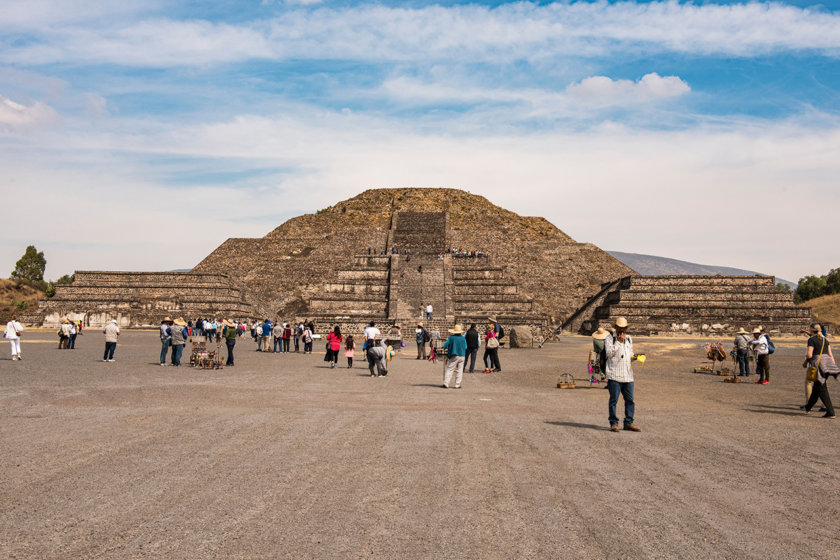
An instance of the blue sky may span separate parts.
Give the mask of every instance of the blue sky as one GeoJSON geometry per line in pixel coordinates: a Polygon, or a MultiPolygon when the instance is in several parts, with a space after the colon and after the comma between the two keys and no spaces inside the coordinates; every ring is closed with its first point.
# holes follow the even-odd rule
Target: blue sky
{"type": "Polygon", "coordinates": [[[757,270],[793,280],[840,266],[838,246],[802,242],[815,217],[825,240],[840,234],[836,219],[818,219],[840,209],[840,5],[836,2],[448,2],[214,1],[0,1],[0,179],[6,203],[7,234],[0,244],[0,260],[10,271],[28,243],[46,252],[50,279],[77,269],[172,269],[192,266],[229,236],[261,236],[290,217],[322,208],[372,187],[451,186],[467,189],[521,214],[545,216],[571,236],[605,248],[757,270]]]}

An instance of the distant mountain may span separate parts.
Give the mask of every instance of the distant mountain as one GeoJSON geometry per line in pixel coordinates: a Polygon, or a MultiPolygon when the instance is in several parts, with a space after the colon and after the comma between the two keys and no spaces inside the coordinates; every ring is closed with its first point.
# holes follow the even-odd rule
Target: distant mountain
{"type": "MultiPolygon", "coordinates": [[[[745,275],[750,276],[763,273],[730,267],[708,265],[704,265],[668,258],[649,255],[608,251],[608,253],[627,266],[643,275],[719,275],[728,276],[745,275]]],[[[793,291],[797,288],[797,284],[777,277],[775,282],[789,285],[793,291]]]]}
{"type": "Polygon", "coordinates": [[[186,268],[188,269],[176,269],[168,271],[168,272],[179,273],[187,273],[191,272],[192,269],[186,268]]]}

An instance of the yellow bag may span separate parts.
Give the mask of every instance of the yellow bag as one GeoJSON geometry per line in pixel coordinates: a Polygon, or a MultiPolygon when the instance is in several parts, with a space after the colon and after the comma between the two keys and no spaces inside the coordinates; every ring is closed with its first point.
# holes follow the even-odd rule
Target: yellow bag
{"type": "Polygon", "coordinates": [[[806,373],[806,378],[808,382],[815,382],[817,379],[818,372],[818,368],[814,366],[811,366],[807,368],[806,373]]]}

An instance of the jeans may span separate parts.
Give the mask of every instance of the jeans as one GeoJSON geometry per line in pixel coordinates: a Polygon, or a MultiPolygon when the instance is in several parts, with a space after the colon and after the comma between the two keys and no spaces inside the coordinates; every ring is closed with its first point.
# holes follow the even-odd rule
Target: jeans
{"type": "Polygon", "coordinates": [[[176,366],[180,366],[181,362],[181,358],[184,348],[184,344],[172,345],[172,365],[176,366]]]}
{"type": "Polygon", "coordinates": [[[620,424],[617,415],[616,410],[619,394],[623,397],[625,406],[624,421],[625,426],[633,424],[635,407],[634,398],[634,382],[626,382],[623,383],[612,380],[608,380],[607,388],[609,391],[609,421],[611,426],[620,424]]]}
{"type": "Polygon", "coordinates": [[[750,375],[749,363],[748,358],[748,353],[747,349],[737,349],[737,358],[739,366],[739,375],[750,375]]]}
{"type": "Polygon", "coordinates": [[[71,334],[69,338],[68,348],[70,349],[74,349],[75,347],[75,343],[77,335],[78,334],[71,334]]]}
{"type": "Polygon", "coordinates": [[[426,319],[430,321],[432,320],[432,313],[430,312],[426,312],[426,319]]]}
{"type": "Polygon", "coordinates": [[[161,340],[161,344],[160,361],[161,365],[166,363],[166,357],[169,349],[170,343],[170,338],[165,340],[161,340]]]}
{"type": "Polygon", "coordinates": [[[299,347],[300,337],[299,335],[295,335],[294,338],[294,352],[299,352],[299,347]]]}
{"type": "Polygon", "coordinates": [[[113,359],[117,343],[115,342],[105,342],[105,351],[103,356],[103,360],[113,359]]]}
{"type": "Polygon", "coordinates": [[[313,343],[311,341],[309,342],[305,342],[304,345],[304,351],[310,353],[312,352],[312,347],[313,343]]]}
{"type": "Polygon", "coordinates": [[[279,352],[282,353],[283,351],[282,337],[274,337],[273,340],[273,350],[274,352],[278,352],[278,346],[279,348],[279,352]]]}
{"type": "Polygon", "coordinates": [[[469,372],[474,372],[474,368],[477,356],[478,348],[474,348],[470,349],[468,347],[467,352],[467,359],[469,359],[469,372]]]}
{"type": "Polygon", "coordinates": [[[226,339],[226,344],[228,353],[226,363],[227,366],[234,366],[234,347],[236,343],[236,339],[226,339]]]}

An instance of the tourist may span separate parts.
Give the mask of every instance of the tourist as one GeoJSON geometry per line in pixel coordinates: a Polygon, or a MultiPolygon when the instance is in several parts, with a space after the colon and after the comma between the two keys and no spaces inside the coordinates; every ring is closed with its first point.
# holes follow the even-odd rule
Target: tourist
{"type": "Polygon", "coordinates": [[[327,337],[327,351],[325,361],[330,362],[330,368],[335,368],[337,364],[338,354],[343,338],[340,331],[340,328],[337,324],[334,328],[333,332],[329,333],[327,337]]]}
{"type": "Polygon", "coordinates": [[[366,350],[366,356],[368,361],[370,374],[371,377],[376,377],[385,376],[388,374],[387,363],[391,358],[393,354],[393,349],[382,345],[378,345],[371,343],[366,350]],[[374,375],[374,367],[376,367],[377,371],[374,375]]]}
{"type": "Polygon", "coordinates": [[[348,368],[352,368],[353,361],[355,349],[355,343],[353,335],[347,335],[345,343],[345,357],[347,360],[348,368]]]}
{"type": "Polygon", "coordinates": [[[494,323],[489,323],[485,337],[485,346],[486,348],[484,356],[485,368],[484,373],[498,372],[502,371],[498,354],[500,344],[499,339],[499,334],[494,327],[494,323]]]}
{"type": "Polygon", "coordinates": [[[280,321],[275,321],[275,324],[272,329],[273,343],[273,353],[283,353],[283,343],[282,339],[283,331],[283,326],[278,322],[280,321]]]}
{"type": "Polygon", "coordinates": [[[225,365],[228,366],[234,366],[234,348],[237,336],[239,330],[237,326],[234,322],[227,320],[223,320],[223,326],[222,335],[225,340],[225,342],[227,349],[227,357],[225,365]]]}
{"type": "Polygon", "coordinates": [[[283,348],[286,353],[290,352],[290,343],[292,334],[292,330],[289,325],[290,324],[283,322],[283,333],[282,338],[283,344],[283,348]]]}
{"type": "Polygon", "coordinates": [[[761,326],[753,329],[753,339],[749,341],[753,352],[757,354],[756,361],[756,368],[759,378],[755,383],[758,384],[769,384],[770,365],[769,364],[769,343],[767,337],[762,332],[761,326]]]}
{"type": "Polygon", "coordinates": [[[313,332],[310,325],[306,325],[303,332],[302,337],[304,344],[304,354],[312,354],[313,332]]]}
{"type": "Polygon", "coordinates": [[[461,325],[456,325],[454,329],[450,330],[450,335],[444,343],[443,347],[447,352],[447,362],[442,387],[448,389],[454,373],[454,389],[460,389],[463,375],[467,345],[464,335],[463,329],[461,325]]]}
{"type": "Polygon", "coordinates": [[[401,330],[399,325],[395,323],[388,331],[388,335],[387,344],[397,349],[401,348],[402,339],[401,330]]]}
{"type": "Polygon", "coordinates": [[[426,307],[426,318],[428,321],[432,321],[433,307],[431,303],[429,303],[426,307]]]}
{"type": "Polygon", "coordinates": [[[251,334],[252,338],[256,343],[256,351],[261,353],[262,341],[262,323],[259,321],[255,321],[257,322],[252,323],[251,334]]]}
{"type": "Polygon", "coordinates": [[[262,326],[261,337],[261,341],[262,343],[261,347],[263,352],[269,352],[270,339],[272,330],[272,325],[269,319],[265,319],[262,326]]]}
{"type": "Polygon", "coordinates": [[[77,323],[77,333],[79,336],[83,335],[83,324],[82,320],[78,320],[77,323]]]}
{"type": "Polygon", "coordinates": [[[749,376],[750,374],[749,360],[748,360],[750,341],[749,334],[741,327],[737,333],[734,342],[736,350],[736,355],[739,366],[739,376],[749,376]]]}
{"type": "Polygon", "coordinates": [[[304,330],[304,327],[302,323],[299,323],[295,328],[293,332],[294,342],[294,352],[299,354],[299,345],[300,339],[304,330]]]}
{"type": "Polygon", "coordinates": [[[381,334],[378,328],[375,327],[375,322],[370,320],[369,326],[365,328],[363,333],[365,340],[363,350],[366,350],[371,347],[374,346],[377,339],[381,334]]]}
{"type": "Polygon", "coordinates": [[[12,315],[5,328],[4,336],[10,343],[12,361],[22,360],[20,339],[22,335],[23,329],[22,325],[18,322],[17,323],[16,315],[12,315]]]}
{"type": "Polygon", "coordinates": [[[120,334],[120,330],[116,319],[112,319],[107,323],[103,329],[103,333],[105,334],[105,349],[103,357],[103,362],[114,362],[114,355],[117,344],[118,338],[120,334]]]}
{"type": "Polygon", "coordinates": [[[69,338],[68,345],[68,349],[75,349],[75,344],[77,336],[76,324],[75,321],[71,321],[70,324],[69,338]]]}
{"type": "Polygon", "coordinates": [[[423,326],[423,322],[418,322],[416,329],[417,360],[423,359],[425,360],[427,356],[426,353],[426,348],[425,344],[429,341],[429,336],[427,332],[423,326]]]}
{"type": "Polygon", "coordinates": [[[835,413],[827,388],[827,379],[829,375],[837,376],[839,371],[834,360],[829,341],[823,335],[819,324],[811,324],[810,333],[811,335],[807,342],[807,351],[806,358],[803,364],[804,368],[815,368],[811,378],[806,377],[806,404],[803,408],[808,414],[818,399],[822,401],[825,412],[824,418],[835,418],[835,413]]]}
{"type": "MultiPolygon", "coordinates": [[[[593,350],[594,358],[597,362],[601,379],[605,378],[606,366],[605,339],[611,334],[607,330],[600,326],[592,335],[593,343],[593,350]]],[[[594,374],[590,379],[594,380],[594,374]]],[[[606,384],[604,388],[609,388],[606,384]]]]}
{"type": "Polygon", "coordinates": [[[70,334],[70,322],[68,318],[63,319],[58,331],[59,340],[58,349],[65,349],[68,347],[68,343],[70,334]]]}
{"type": "Polygon", "coordinates": [[[160,360],[160,366],[166,366],[166,359],[171,343],[171,335],[168,333],[172,322],[171,318],[167,316],[162,319],[159,330],[161,343],[160,360]]]}
{"type": "Polygon", "coordinates": [[[174,319],[172,326],[167,330],[171,337],[171,344],[172,348],[171,361],[172,365],[177,367],[181,365],[181,359],[184,348],[189,335],[186,326],[186,322],[181,317],[174,319]]]}
{"type": "Polygon", "coordinates": [[[633,349],[632,338],[627,334],[628,322],[624,317],[618,317],[614,326],[615,332],[605,338],[606,372],[609,394],[609,416],[610,430],[614,432],[619,431],[619,421],[616,410],[619,394],[623,397],[625,410],[624,417],[624,430],[639,432],[640,428],[634,424],[634,413],[635,409],[634,396],[634,377],[631,362],[633,358],[633,349]]]}
{"type": "MultiPolygon", "coordinates": [[[[469,360],[469,372],[472,373],[474,372],[475,363],[478,351],[481,345],[480,336],[474,323],[472,323],[465,336],[467,346],[466,355],[469,360]]],[[[466,367],[466,360],[465,365],[466,367]]]]}

